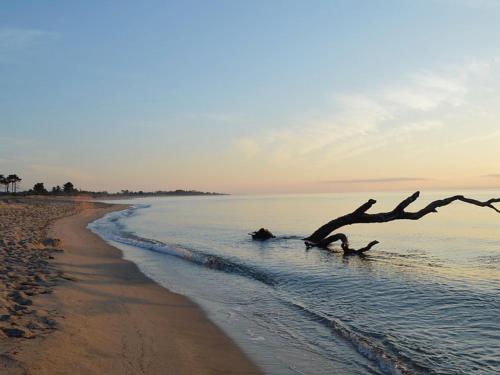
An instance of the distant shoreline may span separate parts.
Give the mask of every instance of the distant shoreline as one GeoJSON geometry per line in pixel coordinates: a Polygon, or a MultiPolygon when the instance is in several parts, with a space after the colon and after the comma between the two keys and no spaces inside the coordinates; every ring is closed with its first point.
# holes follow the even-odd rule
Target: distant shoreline
{"type": "Polygon", "coordinates": [[[101,198],[122,199],[126,199],[148,197],[157,197],[174,196],[178,197],[189,196],[226,196],[231,195],[226,193],[207,192],[177,190],[176,191],[154,192],[141,192],[125,193],[105,194],[95,193],[89,194],[94,198],[101,198]]]}
{"type": "Polygon", "coordinates": [[[51,198],[57,198],[59,199],[66,198],[70,200],[79,200],[86,197],[93,198],[122,199],[127,199],[140,197],[185,196],[226,196],[231,194],[226,193],[212,192],[205,192],[194,190],[183,190],[161,191],[149,192],[137,191],[137,192],[125,190],[118,193],[96,192],[80,190],[73,193],[55,193],[51,192],[41,193],[35,193],[32,191],[25,191],[14,193],[10,193],[0,192],[0,199],[21,198],[19,197],[38,198],[44,197],[51,198]]]}

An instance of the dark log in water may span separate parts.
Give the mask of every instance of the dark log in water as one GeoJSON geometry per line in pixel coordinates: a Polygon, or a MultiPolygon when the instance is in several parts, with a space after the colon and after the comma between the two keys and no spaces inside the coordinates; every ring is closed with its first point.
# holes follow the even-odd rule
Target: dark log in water
{"type": "Polygon", "coordinates": [[[458,195],[431,202],[421,210],[413,212],[408,212],[404,210],[412,203],[418,199],[420,192],[417,191],[397,205],[392,211],[379,213],[369,214],[367,212],[377,201],[373,199],[369,200],[354,211],[350,213],[330,221],[319,228],[308,237],[304,239],[307,247],[314,247],[327,248],[332,242],[341,241],[341,247],[345,254],[361,254],[369,250],[375,245],[379,243],[378,241],[372,241],[367,246],[360,249],[353,249],[349,247],[348,237],[342,233],[337,233],[330,235],[333,231],[348,225],[363,223],[382,223],[397,220],[418,220],[430,213],[437,213],[437,208],[445,206],[455,201],[459,201],[478,206],[491,208],[500,214],[500,210],[492,204],[500,202],[500,198],[496,198],[490,199],[484,202],[458,195]]]}
{"type": "Polygon", "coordinates": [[[259,230],[251,233],[249,233],[252,237],[253,240],[261,240],[261,241],[270,239],[275,237],[269,230],[264,228],[260,228],[259,230]]]}

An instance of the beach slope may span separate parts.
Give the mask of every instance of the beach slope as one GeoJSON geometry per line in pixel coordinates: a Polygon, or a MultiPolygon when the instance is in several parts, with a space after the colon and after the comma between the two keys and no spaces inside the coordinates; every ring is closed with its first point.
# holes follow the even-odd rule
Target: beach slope
{"type": "Polygon", "coordinates": [[[122,259],[121,252],[106,243],[86,228],[88,223],[117,208],[116,206],[99,207],[91,204],[76,215],[58,219],[49,231],[49,235],[62,240],[64,253],[56,256],[55,263],[64,273],[65,278],[55,289],[53,294],[39,297],[36,303],[58,312],[58,329],[43,337],[24,341],[16,357],[23,365],[25,373],[34,374],[256,374],[261,372],[220,329],[208,320],[199,307],[184,297],[166,290],[141,273],[135,264],[122,259]]]}

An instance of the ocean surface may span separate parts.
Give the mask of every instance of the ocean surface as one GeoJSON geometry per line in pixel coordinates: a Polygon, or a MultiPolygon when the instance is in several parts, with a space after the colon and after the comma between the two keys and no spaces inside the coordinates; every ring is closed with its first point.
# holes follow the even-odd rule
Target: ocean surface
{"type": "MultiPolygon", "coordinates": [[[[162,285],[195,301],[267,374],[500,374],[500,215],[492,210],[456,202],[417,221],[399,221],[381,224],[361,224],[342,228],[356,249],[375,239],[381,242],[364,257],[344,256],[335,245],[332,252],[318,249],[306,249],[301,239],[329,220],[352,211],[371,197],[379,201],[369,212],[387,211],[411,193],[377,193],[296,195],[167,197],[114,201],[133,205],[129,210],[112,213],[88,225],[93,231],[124,252],[124,257],[136,263],[144,273],[162,285]],[[267,227],[278,237],[266,242],[252,241],[248,233],[261,227],[267,227]]],[[[425,192],[408,210],[421,208],[429,201],[457,194],[457,192],[425,192]]],[[[500,191],[472,191],[465,194],[481,200],[500,196],[500,191]]]]}

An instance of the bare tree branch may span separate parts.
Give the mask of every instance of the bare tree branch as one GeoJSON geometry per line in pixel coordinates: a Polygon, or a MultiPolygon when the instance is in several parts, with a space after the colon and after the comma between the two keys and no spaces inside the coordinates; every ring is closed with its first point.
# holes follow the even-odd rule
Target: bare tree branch
{"type": "Polygon", "coordinates": [[[408,206],[418,199],[420,192],[417,191],[397,205],[392,211],[379,213],[369,214],[367,212],[376,202],[376,200],[371,199],[349,214],[339,217],[323,225],[308,237],[304,239],[308,247],[314,246],[326,248],[333,242],[340,241],[342,249],[346,253],[355,253],[360,254],[369,250],[379,241],[373,241],[365,247],[357,250],[350,248],[347,235],[340,233],[329,235],[334,231],[342,227],[353,224],[364,223],[382,223],[397,220],[417,220],[425,216],[430,213],[436,213],[438,208],[445,206],[455,201],[460,201],[481,207],[488,207],[500,213],[500,211],[492,204],[500,202],[500,198],[493,198],[484,202],[458,195],[431,202],[425,207],[418,211],[412,212],[404,211],[408,206]]]}

